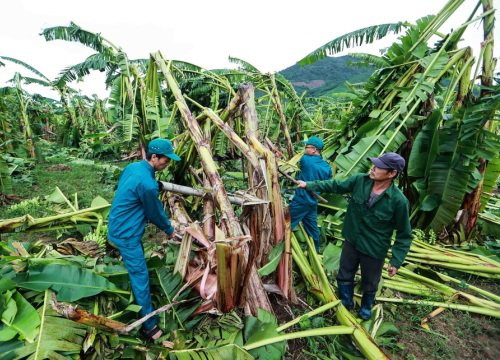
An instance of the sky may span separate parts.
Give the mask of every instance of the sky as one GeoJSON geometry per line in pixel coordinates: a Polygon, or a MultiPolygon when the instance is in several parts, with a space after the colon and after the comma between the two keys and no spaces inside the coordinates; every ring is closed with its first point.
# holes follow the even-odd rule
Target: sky
{"type": "MultiPolygon", "coordinates": [[[[55,79],[60,71],[66,67],[81,62],[94,51],[80,44],[63,41],[46,41],[39,35],[43,28],[55,26],[66,26],[72,21],[87,30],[98,33],[125,51],[130,59],[147,58],[150,53],[160,50],[165,58],[187,61],[208,69],[234,67],[228,60],[229,56],[240,58],[250,63],[263,72],[273,72],[282,70],[292,65],[312,51],[339,36],[367,26],[400,21],[413,22],[423,16],[436,13],[446,4],[447,0],[353,0],[349,1],[321,0],[298,1],[294,0],[254,0],[247,2],[232,0],[185,0],[179,1],[142,0],[138,1],[122,0],[11,0],[2,2],[0,14],[0,55],[12,57],[24,61],[40,71],[50,79],[55,79]]],[[[81,83],[72,82],[71,86],[86,95],[96,94],[102,98],[107,96],[102,73],[93,73],[81,83]]],[[[466,20],[475,4],[475,0],[465,0],[464,4],[443,28],[443,32],[456,27],[466,20]]],[[[482,38],[482,26],[478,22],[468,30],[464,39],[464,45],[470,45],[477,56],[482,38]]],[[[17,70],[26,76],[33,75],[18,66],[7,64],[0,68],[0,86],[5,86],[7,80],[11,79],[17,70]]],[[[378,54],[380,48],[388,47],[395,37],[371,45],[347,50],[343,55],[353,52],[366,52],[378,54]]],[[[27,90],[56,98],[56,94],[32,85],[27,90]]],[[[499,57],[500,37],[498,26],[495,31],[496,45],[495,56],[499,57]]],[[[499,0],[494,0],[497,9],[499,0]]]]}

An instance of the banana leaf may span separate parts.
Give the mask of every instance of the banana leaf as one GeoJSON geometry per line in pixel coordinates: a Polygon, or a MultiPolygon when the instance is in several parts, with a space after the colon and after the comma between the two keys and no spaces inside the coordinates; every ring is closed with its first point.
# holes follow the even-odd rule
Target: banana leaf
{"type": "Polygon", "coordinates": [[[429,117],[426,123],[422,129],[418,134],[413,144],[408,163],[408,168],[407,170],[408,176],[415,177],[422,177],[428,174],[430,164],[432,164],[438,152],[438,142],[437,129],[442,118],[441,112],[436,110],[429,117]]]}
{"type": "Polygon", "coordinates": [[[40,324],[40,318],[34,307],[17,291],[7,291],[1,295],[2,299],[1,302],[5,301],[5,310],[2,314],[2,318],[3,326],[0,326],[0,341],[7,341],[13,339],[18,334],[20,335],[19,339],[25,339],[29,342],[33,342],[37,334],[37,329],[40,324]]]}
{"type": "MultiPolygon", "coordinates": [[[[342,175],[346,176],[352,173],[362,173],[368,171],[371,166],[371,163],[368,157],[374,157],[379,156],[388,143],[394,132],[392,131],[386,131],[384,134],[362,138],[357,144],[356,143],[348,153],[337,156],[335,162],[342,175]]],[[[398,132],[387,149],[387,151],[396,151],[407,138],[400,132],[398,132]]]]}
{"type": "Polygon", "coordinates": [[[219,347],[207,348],[202,348],[182,350],[175,350],[168,353],[168,358],[172,360],[198,360],[202,359],[207,360],[224,360],[228,359],[235,360],[252,360],[255,358],[246,351],[239,346],[232,344],[219,347]]]}
{"type": "Polygon", "coordinates": [[[32,290],[41,291],[49,289],[56,291],[58,300],[62,301],[73,302],[82,298],[93,296],[104,291],[119,293],[127,293],[126,291],[120,290],[112,283],[103,277],[90,270],[74,266],[55,264],[44,265],[39,264],[29,267],[29,271],[25,273],[19,273],[12,279],[20,287],[32,290]]]}
{"type": "Polygon", "coordinates": [[[38,311],[39,315],[42,320],[38,332],[35,342],[31,343],[26,343],[20,347],[18,342],[10,342],[6,344],[0,344],[0,350],[4,350],[1,355],[1,359],[22,359],[27,358],[36,360],[49,359],[66,359],[68,355],[72,354],[77,355],[80,351],[83,338],[87,331],[84,326],[66,319],[59,317],[50,309],[49,300],[49,291],[46,290],[42,307],[38,311]]]}

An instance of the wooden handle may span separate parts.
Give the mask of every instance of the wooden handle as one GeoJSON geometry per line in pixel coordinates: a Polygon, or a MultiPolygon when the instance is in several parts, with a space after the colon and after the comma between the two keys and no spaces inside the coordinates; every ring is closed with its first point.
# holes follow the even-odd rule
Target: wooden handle
{"type": "MultiPolygon", "coordinates": [[[[328,203],[328,201],[324,198],[314,192],[305,189],[307,192],[316,198],[321,202],[324,203],[328,203]]],[[[297,185],[300,183],[295,179],[293,178],[289,175],[282,171],[278,169],[279,173],[283,175],[289,180],[295,184],[297,185]]]]}

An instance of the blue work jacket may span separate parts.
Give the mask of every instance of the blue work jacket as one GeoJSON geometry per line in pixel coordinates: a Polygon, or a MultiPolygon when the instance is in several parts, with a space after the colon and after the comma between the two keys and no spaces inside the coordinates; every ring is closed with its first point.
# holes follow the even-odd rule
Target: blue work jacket
{"type": "MultiPolygon", "coordinates": [[[[332,171],[330,165],[319,155],[309,155],[305,154],[300,161],[300,173],[297,180],[307,181],[327,180],[332,178],[332,171]]],[[[295,204],[312,205],[317,204],[318,200],[306,190],[298,187],[292,200],[295,204]]]]}
{"type": "Polygon", "coordinates": [[[131,244],[135,242],[139,243],[144,232],[147,220],[151,221],[154,224],[160,229],[169,235],[175,231],[169,220],[158,197],[159,191],[158,184],[154,176],[154,168],[145,160],[130,164],[123,171],[120,176],[116,193],[110,211],[108,229],[108,238],[115,243],[119,242],[131,244]]]}

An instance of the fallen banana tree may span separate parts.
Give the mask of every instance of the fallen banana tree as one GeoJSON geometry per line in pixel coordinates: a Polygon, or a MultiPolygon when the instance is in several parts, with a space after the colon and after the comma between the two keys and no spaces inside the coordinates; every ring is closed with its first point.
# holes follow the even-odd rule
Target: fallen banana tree
{"type": "Polygon", "coordinates": [[[494,260],[482,255],[464,251],[451,249],[440,246],[429,244],[417,239],[414,239],[411,247],[406,259],[407,262],[425,265],[430,265],[462,272],[482,277],[498,279],[500,276],[500,264],[494,260]]]}

